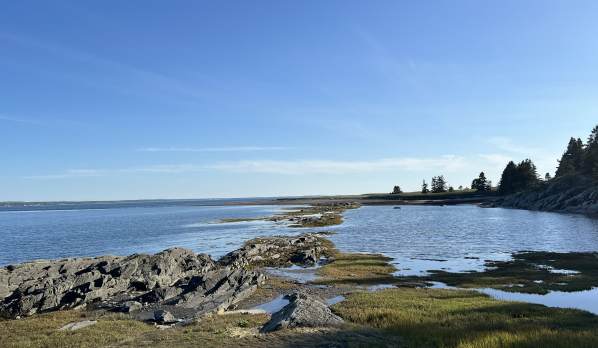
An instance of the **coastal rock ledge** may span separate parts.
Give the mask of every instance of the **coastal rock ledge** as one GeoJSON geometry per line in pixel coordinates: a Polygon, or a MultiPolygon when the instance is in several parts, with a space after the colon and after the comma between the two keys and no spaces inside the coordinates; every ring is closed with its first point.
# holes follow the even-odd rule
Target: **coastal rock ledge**
{"type": "Polygon", "coordinates": [[[591,178],[578,174],[571,174],[561,178],[554,179],[545,186],[540,189],[530,192],[514,194],[502,197],[492,203],[493,206],[498,207],[512,208],[541,211],[580,213],[589,213],[594,214],[598,213],[598,188],[591,178]]]}
{"type": "Polygon", "coordinates": [[[134,300],[143,303],[157,303],[192,308],[195,316],[210,312],[224,311],[230,306],[252,294],[266,279],[265,274],[255,271],[250,271],[244,268],[234,269],[220,265],[207,254],[196,254],[191,250],[180,248],[171,248],[154,255],[144,254],[135,254],[127,257],[108,255],[95,258],[76,258],[51,261],[41,260],[6,266],[0,269],[0,312],[10,316],[19,316],[70,308],[81,308],[90,304],[125,295],[127,301],[134,300]]]}

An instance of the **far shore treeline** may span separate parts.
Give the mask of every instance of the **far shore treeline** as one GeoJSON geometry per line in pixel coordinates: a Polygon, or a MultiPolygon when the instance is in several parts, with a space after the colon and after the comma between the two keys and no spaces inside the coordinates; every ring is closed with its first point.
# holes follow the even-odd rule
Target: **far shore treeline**
{"type": "MultiPolygon", "coordinates": [[[[560,160],[555,174],[555,178],[562,177],[568,174],[577,173],[591,177],[596,182],[598,182],[598,124],[593,129],[585,145],[580,138],[571,137],[568,145],[560,160]]],[[[546,173],[542,178],[538,173],[535,164],[528,158],[517,164],[511,160],[503,171],[498,186],[501,195],[505,195],[528,190],[540,184],[552,180],[550,173],[546,173]]],[[[453,192],[454,188],[446,183],[443,174],[432,178],[430,189],[424,178],[421,193],[426,194],[430,192],[434,193],[453,192]]],[[[484,172],[481,172],[478,178],[473,179],[470,189],[475,189],[478,191],[492,191],[492,182],[486,179],[484,172]]],[[[398,194],[403,193],[399,186],[394,186],[393,190],[390,194],[398,194]]],[[[467,190],[470,188],[460,186],[458,190],[467,190]]]]}

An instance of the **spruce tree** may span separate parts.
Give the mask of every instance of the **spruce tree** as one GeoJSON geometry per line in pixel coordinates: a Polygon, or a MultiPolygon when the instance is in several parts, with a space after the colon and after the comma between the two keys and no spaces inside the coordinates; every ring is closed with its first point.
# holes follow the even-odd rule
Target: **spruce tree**
{"type": "Polygon", "coordinates": [[[577,171],[581,171],[585,155],[585,151],[582,140],[571,137],[567,149],[563,154],[560,160],[558,161],[559,163],[555,176],[558,177],[577,171]]]}
{"type": "Polygon", "coordinates": [[[583,172],[589,174],[593,174],[598,180],[598,125],[595,126],[590,135],[587,142],[585,152],[583,158],[583,165],[582,163],[583,172]]]}
{"type": "Polygon", "coordinates": [[[422,194],[426,194],[430,191],[428,189],[428,185],[425,181],[425,178],[423,181],[422,188],[422,194]]]}
{"type": "Polygon", "coordinates": [[[501,195],[504,195],[514,193],[517,191],[517,165],[511,160],[507,165],[502,174],[499,184],[499,190],[501,195]]]}
{"type": "Polygon", "coordinates": [[[481,172],[478,178],[474,179],[472,182],[472,189],[477,189],[477,191],[490,191],[491,189],[491,181],[487,180],[485,176],[484,172],[481,172]]]}
{"type": "Polygon", "coordinates": [[[392,191],[391,194],[398,194],[403,193],[403,192],[400,187],[401,186],[394,186],[392,191]]]}
{"type": "Polygon", "coordinates": [[[446,192],[446,182],[442,174],[441,176],[436,176],[432,178],[432,182],[431,189],[433,193],[439,193],[446,192]]]}
{"type": "Polygon", "coordinates": [[[530,159],[526,159],[517,165],[517,191],[527,190],[531,188],[539,183],[539,179],[536,166],[534,164],[530,159]]]}

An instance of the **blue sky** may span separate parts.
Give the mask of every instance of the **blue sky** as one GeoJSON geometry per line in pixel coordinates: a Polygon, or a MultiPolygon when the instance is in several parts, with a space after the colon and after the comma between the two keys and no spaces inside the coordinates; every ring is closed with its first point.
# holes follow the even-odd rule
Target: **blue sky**
{"type": "Polygon", "coordinates": [[[8,1],[0,3],[0,201],[237,197],[388,192],[397,184],[407,191],[420,189],[421,181],[442,174],[452,186],[468,186],[481,170],[496,184],[507,161],[531,158],[542,173],[553,172],[570,136],[586,139],[598,120],[598,20],[597,1],[428,1],[340,1],[161,1],[8,1]]]}

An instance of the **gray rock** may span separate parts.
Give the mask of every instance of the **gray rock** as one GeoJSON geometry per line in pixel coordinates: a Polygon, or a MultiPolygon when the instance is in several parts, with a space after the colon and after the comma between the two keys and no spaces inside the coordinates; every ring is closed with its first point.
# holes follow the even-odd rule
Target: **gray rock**
{"type": "Polygon", "coordinates": [[[581,213],[598,213],[598,188],[591,178],[578,174],[571,174],[562,178],[554,179],[550,182],[541,191],[518,193],[502,197],[494,201],[494,206],[499,207],[523,209],[530,210],[581,213]]]}
{"type": "Polygon", "coordinates": [[[170,323],[175,322],[175,318],[174,317],[170,312],[163,310],[156,310],[154,313],[154,318],[157,323],[160,324],[170,323]]]}
{"type": "Polygon", "coordinates": [[[60,331],[69,330],[73,331],[79,329],[96,324],[99,321],[93,320],[89,321],[85,321],[69,323],[58,329],[60,331]]]}
{"type": "Polygon", "coordinates": [[[296,327],[309,327],[340,326],[345,322],[341,318],[332,313],[328,307],[324,304],[302,293],[297,293],[289,297],[290,303],[274,314],[269,322],[264,325],[260,330],[261,334],[282,329],[286,329],[296,327]]]}
{"type": "Polygon", "coordinates": [[[121,308],[121,311],[127,313],[136,311],[141,309],[144,306],[142,304],[136,301],[126,301],[121,308]]]}
{"type": "MultiPolygon", "coordinates": [[[[80,306],[95,301],[101,300],[133,290],[152,290],[156,288],[168,288],[181,279],[199,275],[220,267],[207,254],[196,255],[192,250],[180,248],[171,248],[154,255],[138,254],[127,257],[121,257],[109,255],[96,258],[88,258],[66,259],[53,261],[39,260],[0,268],[0,290],[5,294],[11,293],[0,304],[0,311],[7,311],[19,315],[30,315],[37,312],[44,312],[80,306]]],[[[156,294],[159,301],[180,293],[175,290],[156,294]]]]}

